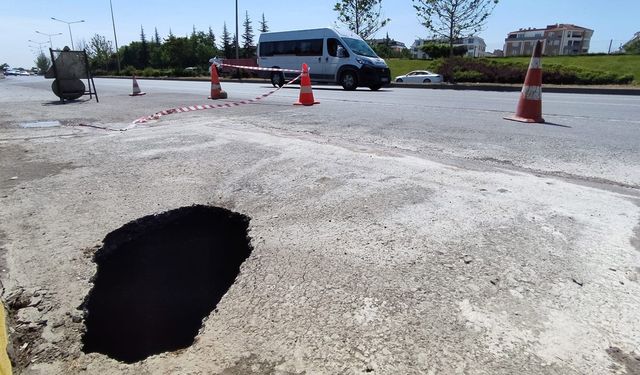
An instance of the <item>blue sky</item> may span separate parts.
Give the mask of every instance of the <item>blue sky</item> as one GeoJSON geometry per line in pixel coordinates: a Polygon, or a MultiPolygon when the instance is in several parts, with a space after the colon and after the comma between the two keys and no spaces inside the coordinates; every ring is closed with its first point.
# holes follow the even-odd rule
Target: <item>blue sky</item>
{"type": "MultiPolygon", "coordinates": [[[[590,52],[606,52],[612,39],[614,49],[631,38],[634,33],[640,31],[640,0],[612,0],[608,1],[586,0],[501,0],[479,36],[483,37],[488,45],[487,50],[500,49],[508,32],[527,27],[544,27],[548,24],[571,23],[595,30],[590,52]]],[[[95,34],[100,34],[113,42],[113,31],[108,0],[0,0],[0,64],[5,62],[14,67],[32,67],[39,45],[27,41],[46,42],[43,48],[48,48],[49,37],[35,33],[36,29],[46,34],[63,33],[51,38],[55,48],[70,44],[69,32],[66,24],[50,20],[54,17],[67,21],[83,20],[87,22],[71,25],[74,43],[83,39],[87,41],[95,34]]],[[[139,38],[141,25],[148,37],[152,35],[156,26],[161,37],[167,36],[170,29],[177,37],[189,34],[194,26],[199,30],[207,30],[210,25],[217,37],[221,34],[224,21],[232,34],[235,30],[235,0],[221,0],[199,1],[192,0],[170,1],[162,0],[150,1],[112,0],[119,47],[139,38]]],[[[257,40],[257,29],[263,13],[272,31],[333,26],[338,14],[332,10],[336,0],[311,0],[290,2],[258,0],[238,0],[241,23],[247,10],[252,21],[257,40]]],[[[410,46],[416,38],[427,36],[427,32],[416,17],[411,0],[383,0],[383,14],[392,20],[377,36],[384,37],[388,31],[389,36],[410,46]]]]}

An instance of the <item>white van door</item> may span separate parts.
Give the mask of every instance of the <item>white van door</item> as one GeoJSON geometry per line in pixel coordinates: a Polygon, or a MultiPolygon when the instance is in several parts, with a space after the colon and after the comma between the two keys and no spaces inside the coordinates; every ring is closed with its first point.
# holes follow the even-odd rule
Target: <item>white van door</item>
{"type": "Polygon", "coordinates": [[[349,58],[349,53],[339,39],[331,37],[327,37],[326,40],[326,54],[324,58],[323,75],[327,81],[336,82],[337,79],[336,75],[338,70],[349,58]],[[342,57],[339,57],[338,50],[342,50],[342,57]]]}

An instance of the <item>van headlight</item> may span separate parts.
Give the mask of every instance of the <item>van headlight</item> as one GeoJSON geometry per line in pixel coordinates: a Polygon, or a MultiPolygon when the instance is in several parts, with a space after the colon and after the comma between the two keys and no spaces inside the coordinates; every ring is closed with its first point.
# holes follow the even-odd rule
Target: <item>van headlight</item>
{"type": "Polygon", "coordinates": [[[356,58],[356,62],[363,65],[373,65],[371,61],[367,59],[360,58],[356,58]]]}

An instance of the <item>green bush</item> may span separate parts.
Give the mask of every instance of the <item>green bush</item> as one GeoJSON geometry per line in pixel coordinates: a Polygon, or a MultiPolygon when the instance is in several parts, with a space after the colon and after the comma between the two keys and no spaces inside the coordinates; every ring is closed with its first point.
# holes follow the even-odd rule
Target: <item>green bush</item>
{"type": "Polygon", "coordinates": [[[477,71],[455,71],[453,76],[455,81],[458,82],[486,82],[482,73],[477,71]]]}
{"type": "MultiPolygon", "coordinates": [[[[528,64],[517,62],[510,62],[493,59],[474,59],[458,57],[443,59],[437,64],[436,71],[444,76],[445,80],[451,82],[477,82],[518,84],[523,83],[528,69],[528,64]]],[[[542,84],[573,84],[592,85],[615,84],[630,84],[634,78],[632,74],[618,74],[605,71],[591,70],[573,66],[553,64],[543,65],[542,84]]]]}
{"type": "Polygon", "coordinates": [[[142,76],[147,77],[154,77],[154,73],[158,70],[148,67],[141,72],[141,74],[142,76]]]}
{"type": "Polygon", "coordinates": [[[124,76],[128,76],[139,75],[139,73],[135,68],[135,67],[129,65],[127,66],[126,66],[120,71],[120,75],[124,76]]]}

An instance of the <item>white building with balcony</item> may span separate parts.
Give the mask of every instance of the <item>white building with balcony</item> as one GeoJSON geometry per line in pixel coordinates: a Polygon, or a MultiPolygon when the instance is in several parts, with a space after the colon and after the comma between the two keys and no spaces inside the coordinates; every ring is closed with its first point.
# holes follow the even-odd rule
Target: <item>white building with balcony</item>
{"type": "Polygon", "coordinates": [[[532,55],[535,45],[538,40],[544,40],[544,46],[543,54],[549,56],[586,54],[589,50],[591,38],[593,34],[593,30],[570,24],[554,24],[542,29],[529,28],[516,31],[510,32],[505,40],[504,51],[504,56],[527,56],[532,55]]]}

